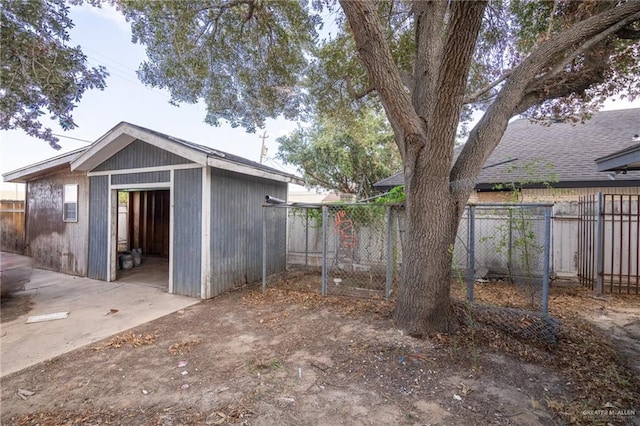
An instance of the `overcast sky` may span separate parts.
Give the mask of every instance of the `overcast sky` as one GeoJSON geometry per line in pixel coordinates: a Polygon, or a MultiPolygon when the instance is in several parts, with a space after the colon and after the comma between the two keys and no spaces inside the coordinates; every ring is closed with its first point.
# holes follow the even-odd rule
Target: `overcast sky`
{"type": "MultiPolygon", "coordinates": [[[[262,130],[250,135],[240,128],[233,129],[229,126],[213,127],[204,123],[205,109],[202,104],[173,106],[169,104],[169,94],[165,91],[144,86],[137,78],[135,71],[145,58],[144,48],[131,42],[130,27],[119,13],[108,7],[100,9],[85,5],[71,7],[71,17],[76,26],[70,32],[72,45],[80,45],[92,65],[105,65],[111,75],[107,78],[107,88],[103,91],[92,90],[85,93],[81,101],[72,114],[78,127],[71,131],[64,131],[54,122],[46,121],[56,134],[67,136],[60,138],[61,151],[56,151],[49,147],[48,143],[28,136],[23,131],[0,131],[0,174],[79,148],[89,143],[67,138],[75,138],[93,142],[122,120],[164,133],[244,157],[259,162],[262,130]]],[[[285,168],[272,159],[277,151],[276,138],[288,133],[295,128],[295,123],[281,119],[267,121],[266,127],[268,152],[265,164],[280,169],[285,168]]],[[[608,103],[607,109],[640,107],[640,99],[633,103],[623,102],[608,103]]],[[[2,189],[13,191],[17,185],[2,183],[2,189]]]]}

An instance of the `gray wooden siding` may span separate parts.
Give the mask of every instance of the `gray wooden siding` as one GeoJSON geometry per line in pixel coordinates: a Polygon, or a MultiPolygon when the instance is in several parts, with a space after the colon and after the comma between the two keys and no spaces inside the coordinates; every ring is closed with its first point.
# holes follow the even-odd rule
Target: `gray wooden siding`
{"type": "Polygon", "coordinates": [[[167,151],[146,143],[140,140],[136,140],[119,152],[95,168],[94,171],[100,171],[117,170],[137,168],[162,166],[169,165],[190,163],[191,161],[167,151]]]}
{"type": "MultiPolygon", "coordinates": [[[[266,194],[286,200],[287,192],[287,184],[216,169],[212,169],[211,203],[211,297],[236,286],[261,280],[262,271],[262,240],[263,204],[266,194]]],[[[268,230],[269,254],[268,272],[273,273],[284,270],[286,263],[285,255],[286,231],[285,209],[269,209],[276,210],[277,220],[272,221],[268,230]]]]}
{"type": "Polygon", "coordinates": [[[170,173],[167,169],[167,171],[150,172],[138,173],[120,174],[111,176],[111,181],[113,185],[133,184],[148,183],[169,183],[170,179],[170,173]]]}
{"type": "Polygon", "coordinates": [[[110,196],[109,191],[109,187],[108,176],[94,176],[89,178],[90,182],[89,211],[89,223],[88,242],[89,246],[88,255],[88,269],[87,274],[89,278],[103,280],[107,280],[107,276],[108,264],[107,260],[108,240],[109,239],[108,230],[109,215],[108,202],[110,196]]]}
{"type": "Polygon", "coordinates": [[[37,268],[46,269],[84,277],[87,273],[87,243],[86,238],[89,220],[89,183],[85,173],[65,171],[48,175],[28,183],[26,197],[26,208],[28,215],[26,222],[26,236],[28,248],[28,254],[33,257],[33,266],[37,268]],[[78,184],[78,222],[63,222],[63,189],[65,184],[78,184]]]}
{"type": "Polygon", "coordinates": [[[201,274],[202,202],[202,169],[175,170],[174,179],[173,254],[173,293],[195,297],[200,297],[201,291],[201,274]]]}

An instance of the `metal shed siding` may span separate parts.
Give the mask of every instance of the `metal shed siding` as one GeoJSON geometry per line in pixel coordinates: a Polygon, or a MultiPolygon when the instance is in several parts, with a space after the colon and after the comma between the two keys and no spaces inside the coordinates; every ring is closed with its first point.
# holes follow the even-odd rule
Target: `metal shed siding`
{"type": "Polygon", "coordinates": [[[89,182],[85,173],[79,172],[71,172],[67,169],[44,176],[28,183],[26,197],[26,209],[29,213],[26,220],[26,236],[29,255],[33,257],[33,267],[80,276],[87,276],[87,242],[86,238],[89,218],[89,182]],[[78,222],[63,222],[63,189],[65,184],[78,184],[78,222]]]}
{"type": "MultiPolygon", "coordinates": [[[[283,199],[287,197],[287,184],[217,169],[212,169],[211,203],[211,297],[244,283],[257,281],[261,278],[262,268],[262,242],[263,204],[265,195],[271,195],[283,199]]],[[[268,246],[269,259],[268,270],[272,273],[285,270],[285,251],[286,223],[283,209],[279,209],[282,220],[272,222],[274,226],[269,228],[268,246]]]]}
{"type": "Polygon", "coordinates": [[[151,172],[135,173],[111,175],[111,181],[113,185],[132,184],[147,183],[170,182],[170,171],[159,171],[157,172],[151,172]]]}
{"type": "Polygon", "coordinates": [[[177,155],[144,142],[140,140],[136,140],[116,154],[98,166],[92,171],[100,171],[117,170],[137,168],[162,166],[178,164],[186,164],[191,163],[191,161],[177,155]]]}
{"type": "Polygon", "coordinates": [[[202,202],[202,169],[174,170],[174,183],[173,187],[174,197],[173,236],[173,292],[177,294],[199,297],[201,293],[201,274],[202,202]]]}
{"type": "Polygon", "coordinates": [[[107,272],[108,268],[107,261],[109,211],[108,207],[109,193],[109,185],[108,176],[94,176],[89,178],[90,182],[89,211],[89,236],[88,267],[87,276],[92,279],[107,280],[107,272]]]}

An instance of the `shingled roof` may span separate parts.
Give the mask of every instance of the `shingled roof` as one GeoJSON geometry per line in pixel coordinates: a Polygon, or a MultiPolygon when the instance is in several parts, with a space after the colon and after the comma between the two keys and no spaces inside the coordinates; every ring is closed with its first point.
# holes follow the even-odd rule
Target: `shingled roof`
{"type": "MultiPolygon", "coordinates": [[[[496,184],[526,181],[532,172],[541,178],[554,178],[553,186],[559,188],[567,188],[601,186],[631,186],[640,185],[640,171],[629,171],[625,174],[612,175],[598,171],[595,160],[637,144],[632,138],[640,133],[640,108],[633,109],[602,111],[597,113],[583,124],[559,123],[544,125],[533,123],[526,119],[518,119],[509,125],[500,143],[486,162],[476,181],[476,190],[492,190],[496,184]]],[[[404,184],[402,171],[373,184],[377,190],[386,190],[404,184]]],[[[543,184],[532,184],[524,187],[541,187],[543,184]]]]}

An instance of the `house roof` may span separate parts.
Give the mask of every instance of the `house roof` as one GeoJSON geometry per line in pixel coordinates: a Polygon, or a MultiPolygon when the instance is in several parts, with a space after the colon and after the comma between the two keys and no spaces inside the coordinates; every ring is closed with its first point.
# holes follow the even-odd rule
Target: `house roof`
{"type": "MultiPolygon", "coordinates": [[[[576,124],[559,122],[548,125],[533,123],[526,119],[519,119],[509,124],[500,143],[486,162],[476,181],[476,190],[492,190],[496,184],[514,182],[524,182],[534,180],[549,180],[554,187],[630,186],[640,185],[640,171],[630,171],[626,174],[618,174],[613,181],[609,175],[600,172],[595,161],[617,150],[627,151],[634,144],[633,137],[640,132],[640,108],[622,110],[602,111],[594,114],[590,120],[576,124]]],[[[376,189],[385,190],[404,184],[402,171],[373,184],[376,189]]],[[[540,187],[544,185],[539,183],[527,185],[524,187],[540,187]]],[[[457,156],[461,148],[456,149],[457,156]]]]}
{"type": "Polygon", "coordinates": [[[195,163],[212,167],[284,182],[303,184],[302,179],[296,176],[241,157],[191,142],[126,122],[121,122],[110,130],[88,147],[23,168],[3,175],[5,181],[18,182],[24,182],[40,174],[45,170],[49,171],[69,165],[72,171],[76,170],[89,172],[136,140],[140,140],[190,160],[195,163]]]}
{"type": "MultiPolygon", "coordinates": [[[[625,174],[629,171],[640,171],[640,142],[627,148],[613,153],[607,156],[595,159],[598,171],[603,172],[611,171],[620,172],[625,174]]],[[[633,139],[638,140],[638,136],[637,133],[633,139]]]]}

